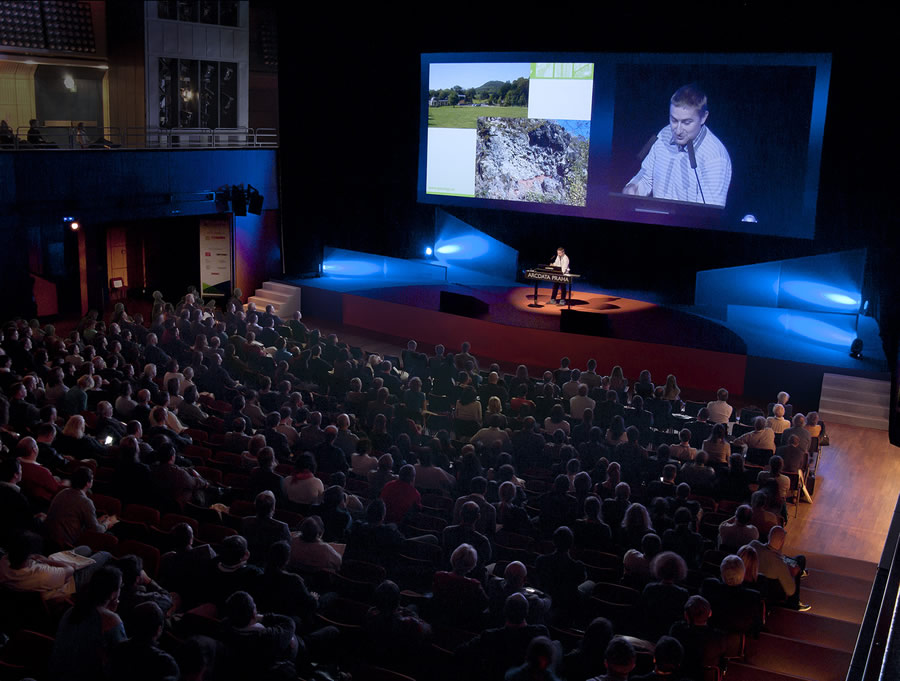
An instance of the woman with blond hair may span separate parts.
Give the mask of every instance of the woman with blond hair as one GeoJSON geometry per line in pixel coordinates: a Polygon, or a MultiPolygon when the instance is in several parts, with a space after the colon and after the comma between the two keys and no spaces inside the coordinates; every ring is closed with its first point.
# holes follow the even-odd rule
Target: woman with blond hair
{"type": "Polygon", "coordinates": [[[78,460],[101,457],[107,454],[108,448],[101,444],[93,437],[85,432],[86,426],[84,417],[77,413],[68,419],[62,432],[55,440],[55,448],[64,456],[71,456],[78,460]]]}

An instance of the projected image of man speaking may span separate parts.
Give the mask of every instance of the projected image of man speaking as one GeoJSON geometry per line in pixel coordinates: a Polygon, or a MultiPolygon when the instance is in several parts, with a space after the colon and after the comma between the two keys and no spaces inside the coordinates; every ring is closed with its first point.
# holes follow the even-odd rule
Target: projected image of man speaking
{"type": "Polygon", "coordinates": [[[732,173],[731,160],[725,147],[706,125],[709,114],[707,96],[695,83],[681,87],[671,96],[669,110],[669,125],[660,131],[642,162],[640,170],[624,187],[623,194],[643,196],[720,206],[725,206],[732,173]]]}

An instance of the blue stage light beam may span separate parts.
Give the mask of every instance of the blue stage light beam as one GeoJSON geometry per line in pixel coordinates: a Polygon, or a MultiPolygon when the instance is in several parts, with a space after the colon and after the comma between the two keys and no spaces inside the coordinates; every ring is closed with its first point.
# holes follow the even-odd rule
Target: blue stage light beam
{"type": "Polygon", "coordinates": [[[439,239],[435,245],[434,252],[439,261],[472,259],[480,257],[486,254],[490,248],[490,244],[487,239],[473,234],[469,234],[445,239],[439,239]]]}
{"type": "Polygon", "coordinates": [[[383,268],[382,264],[374,260],[325,260],[322,265],[323,273],[328,276],[343,277],[357,277],[370,276],[382,272],[383,268]]]}
{"type": "Polygon", "coordinates": [[[849,347],[856,335],[851,328],[841,328],[833,324],[801,314],[783,313],[778,316],[778,321],[788,333],[801,336],[822,344],[840,347],[849,347]]]}
{"type": "Polygon", "coordinates": [[[861,300],[860,293],[850,290],[842,289],[820,281],[800,280],[790,280],[782,283],[781,287],[784,292],[793,297],[831,311],[852,313],[858,310],[861,300]]]}

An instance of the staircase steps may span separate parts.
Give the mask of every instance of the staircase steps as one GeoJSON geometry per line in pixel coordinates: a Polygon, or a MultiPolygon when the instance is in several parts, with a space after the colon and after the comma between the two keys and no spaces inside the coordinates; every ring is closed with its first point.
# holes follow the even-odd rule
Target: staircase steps
{"type": "Polygon", "coordinates": [[[801,612],[783,608],[774,608],[766,620],[766,631],[772,634],[852,653],[859,631],[859,624],[814,614],[815,611],[801,612]]]}
{"type": "Polygon", "coordinates": [[[871,584],[875,579],[877,571],[877,564],[870,562],[852,558],[806,551],[802,551],[806,558],[807,567],[811,573],[823,570],[833,574],[860,579],[866,581],[871,584]]]}
{"type": "Polygon", "coordinates": [[[877,566],[869,562],[817,553],[804,552],[810,575],[801,582],[801,600],[812,605],[811,611],[803,612],[776,607],[771,609],[763,632],[756,638],[747,638],[744,659],[728,663],[724,681],[845,681],[877,566]]]}
{"type": "Polygon", "coordinates": [[[890,381],[858,377],[839,374],[825,373],[823,378],[818,412],[822,421],[826,423],[834,422],[884,430],[888,430],[890,402],[890,381]]]}
{"type": "Polygon", "coordinates": [[[823,570],[810,568],[809,577],[802,582],[800,590],[811,589],[838,594],[854,599],[867,601],[871,591],[872,579],[865,579],[843,575],[823,570]]]}
{"type": "Polygon", "coordinates": [[[822,616],[838,619],[859,624],[863,618],[868,599],[857,599],[838,594],[806,588],[801,584],[800,600],[811,605],[813,612],[822,616]]]}
{"type": "Polygon", "coordinates": [[[744,663],[730,662],[726,673],[724,677],[726,681],[818,681],[806,676],[783,674],[764,669],[744,663]]]}
{"type": "Polygon", "coordinates": [[[254,295],[248,298],[248,302],[253,302],[260,311],[264,310],[266,305],[273,304],[276,314],[284,320],[291,318],[294,312],[300,309],[300,288],[292,285],[274,281],[266,281],[261,289],[257,289],[254,295]]]}
{"type": "MultiPolygon", "coordinates": [[[[745,663],[770,672],[791,675],[799,674],[817,681],[844,681],[852,656],[849,652],[768,633],[761,633],[758,639],[747,639],[745,663]]],[[[772,678],[768,674],[756,678],[772,678]]]]}

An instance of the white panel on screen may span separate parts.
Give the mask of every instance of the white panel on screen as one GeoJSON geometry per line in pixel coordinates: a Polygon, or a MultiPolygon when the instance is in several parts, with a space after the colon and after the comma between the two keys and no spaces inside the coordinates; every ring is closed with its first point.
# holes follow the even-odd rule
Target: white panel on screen
{"type": "Polygon", "coordinates": [[[476,139],[476,129],[429,128],[427,144],[426,193],[462,196],[474,196],[476,139]]]}
{"type": "Polygon", "coordinates": [[[528,118],[537,118],[571,120],[591,120],[591,109],[593,81],[589,79],[549,79],[531,78],[529,84],[529,95],[528,118]]]}

